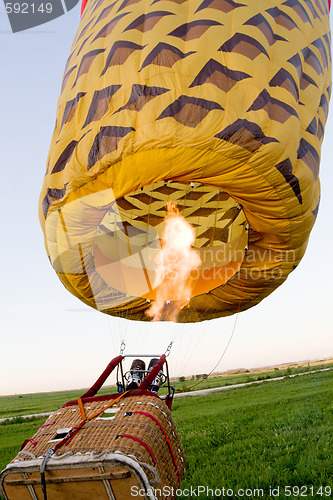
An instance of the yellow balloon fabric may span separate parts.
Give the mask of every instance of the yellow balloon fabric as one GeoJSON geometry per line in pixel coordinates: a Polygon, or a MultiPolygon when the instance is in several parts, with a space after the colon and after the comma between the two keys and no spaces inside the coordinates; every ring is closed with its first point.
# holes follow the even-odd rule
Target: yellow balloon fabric
{"type": "Polygon", "coordinates": [[[40,218],[51,263],[67,289],[84,302],[106,313],[138,320],[148,320],[145,312],[154,296],[154,260],[159,247],[166,201],[177,201],[181,212],[197,231],[197,248],[203,263],[198,275],[193,277],[193,296],[188,306],[181,314],[180,321],[198,321],[228,315],[255,305],[280,285],[301,260],[318,211],[320,192],[318,175],[321,149],[331,89],[330,31],[327,0],[116,0],[88,0],[66,66],[45,178],[40,199],[40,218]]]}

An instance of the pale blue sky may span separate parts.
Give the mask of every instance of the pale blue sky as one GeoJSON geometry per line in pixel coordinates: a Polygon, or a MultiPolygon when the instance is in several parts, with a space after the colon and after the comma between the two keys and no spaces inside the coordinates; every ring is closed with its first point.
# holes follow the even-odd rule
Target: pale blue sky
{"type": "MultiPolygon", "coordinates": [[[[1,289],[0,394],[34,392],[83,387],[90,385],[104,368],[105,364],[118,353],[121,337],[126,336],[128,352],[147,353],[164,351],[171,338],[175,341],[169,361],[172,374],[176,376],[209,372],[217,362],[229,339],[235,322],[235,316],[189,326],[132,323],[108,317],[87,307],[66,291],[51,267],[47,258],[37,215],[38,199],[45,170],[45,164],[55,120],[55,112],[64,68],[79,20],[79,6],[60,18],[38,28],[12,35],[3,3],[0,3],[0,66],[2,70],[0,86],[1,118],[0,126],[1,148],[1,289]]],[[[239,315],[233,339],[218,369],[222,371],[233,368],[250,367],[333,356],[333,286],[331,265],[333,244],[332,230],[333,226],[333,117],[331,113],[327,124],[321,164],[322,198],[320,211],[303,261],[282,286],[259,305],[239,315]]]]}

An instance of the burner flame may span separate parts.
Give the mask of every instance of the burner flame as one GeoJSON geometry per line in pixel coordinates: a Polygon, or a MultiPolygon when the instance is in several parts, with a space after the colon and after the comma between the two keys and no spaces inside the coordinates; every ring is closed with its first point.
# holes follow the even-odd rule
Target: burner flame
{"type": "Polygon", "coordinates": [[[161,244],[161,252],[158,254],[156,276],[154,286],[156,289],[156,299],[152,305],[147,311],[147,315],[155,321],[171,321],[176,322],[180,311],[189,303],[192,293],[192,287],[191,272],[200,266],[201,260],[198,254],[192,247],[196,240],[194,229],[179,212],[176,203],[170,202],[167,205],[168,214],[166,214],[165,223],[161,244]]]}

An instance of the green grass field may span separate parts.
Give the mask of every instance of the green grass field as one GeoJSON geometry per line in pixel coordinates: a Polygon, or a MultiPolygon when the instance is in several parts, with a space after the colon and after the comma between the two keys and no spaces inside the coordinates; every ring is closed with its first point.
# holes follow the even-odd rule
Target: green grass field
{"type": "MultiPolygon", "coordinates": [[[[224,488],[234,492],[230,497],[225,493],[224,498],[274,498],[269,495],[270,488],[280,488],[279,498],[331,498],[333,494],[333,403],[332,398],[333,372],[312,373],[303,377],[297,377],[267,384],[260,384],[213,394],[208,396],[175,400],[174,418],[181,435],[187,456],[188,464],[187,473],[182,484],[182,488],[189,488],[195,486],[206,486],[214,490],[224,488]],[[299,495],[288,496],[288,488],[285,495],[283,489],[287,486],[303,487],[299,495]],[[332,494],[326,489],[327,496],[320,494],[320,486],[332,488],[332,494]],[[248,489],[249,496],[236,493],[248,489]],[[249,490],[262,489],[264,496],[259,492],[249,490]]],[[[210,494],[208,498],[223,498],[223,495],[210,494]]],[[[200,498],[207,498],[203,493],[200,498]]]]}
{"type": "MultiPolygon", "coordinates": [[[[27,394],[8,396],[0,396],[0,419],[5,418],[38,413],[51,412],[60,407],[69,400],[75,399],[82,395],[86,390],[86,388],[77,390],[53,392],[47,393],[41,393],[27,394]]],[[[263,380],[276,377],[284,376],[296,373],[304,373],[311,371],[329,367],[333,368],[333,363],[322,363],[309,368],[304,366],[289,368],[264,371],[259,373],[253,372],[242,372],[244,373],[209,377],[208,379],[202,381],[197,379],[199,375],[195,376],[191,379],[187,379],[183,381],[173,381],[172,384],[177,390],[194,390],[233,385],[241,383],[246,383],[263,380]]],[[[115,391],[115,387],[109,386],[101,389],[98,394],[107,394],[115,391]]],[[[167,392],[163,389],[160,392],[161,396],[167,392]]]]}
{"type": "MultiPolygon", "coordinates": [[[[174,403],[173,415],[185,448],[187,459],[187,471],[181,486],[184,493],[181,498],[230,498],[234,499],[251,498],[277,498],[282,499],[321,498],[333,498],[333,396],[333,371],[319,372],[314,371],[307,375],[274,382],[253,385],[204,396],[176,399],[174,403]]],[[[24,439],[31,437],[46,418],[28,420],[18,419],[0,424],[0,469],[4,467],[15,455],[24,439]]],[[[18,415],[24,407],[25,414],[37,411],[50,411],[59,407],[62,402],[79,395],[83,391],[62,393],[55,393],[6,398],[0,398],[0,415],[13,414],[13,408],[18,415]]]]}

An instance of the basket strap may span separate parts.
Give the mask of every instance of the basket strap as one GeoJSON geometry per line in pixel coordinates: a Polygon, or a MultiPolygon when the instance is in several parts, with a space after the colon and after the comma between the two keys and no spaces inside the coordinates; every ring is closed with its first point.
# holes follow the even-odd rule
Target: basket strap
{"type": "MultiPolygon", "coordinates": [[[[72,428],[62,440],[49,450],[46,452],[40,468],[41,478],[42,491],[44,500],[47,500],[47,493],[46,486],[45,473],[46,465],[48,461],[58,449],[64,445],[68,445],[72,440],[77,433],[83,426],[87,421],[91,420],[96,417],[101,413],[107,408],[111,406],[121,399],[128,391],[123,393],[117,398],[113,400],[107,405],[94,414],[88,418],[86,416],[81,398],[80,397],[77,401],[80,409],[82,420],[80,424],[72,428]]],[[[32,440],[27,440],[23,445],[25,445],[27,441],[34,441],[32,440]]]]}
{"type": "Polygon", "coordinates": [[[134,436],[126,434],[118,434],[116,438],[117,439],[120,437],[124,437],[132,440],[139,443],[140,444],[147,450],[151,457],[155,466],[156,463],[156,459],[152,451],[148,445],[145,442],[138,438],[134,436]]]}
{"type": "Polygon", "coordinates": [[[79,398],[78,398],[77,402],[79,407],[82,419],[85,420],[87,419],[85,411],[83,405],[81,397],[79,398]]]}
{"type": "MultiPolygon", "coordinates": [[[[118,401],[129,391],[122,393],[119,397],[113,400],[107,405],[91,416],[82,420],[80,424],[72,428],[63,439],[63,440],[55,445],[51,450],[52,450],[54,454],[58,449],[64,445],[68,445],[72,439],[73,439],[76,434],[83,426],[86,422],[91,420],[96,417],[118,401]]],[[[83,404],[82,407],[83,409],[83,404]]]]}
{"type": "Polygon", "coordinates": [[[91,416],[87,418],[88,421],[92,420],[100,414],[104,412],[106,409],[110,407],[117,402],[126,395],[129,391],[126,391],[123,393],[117,398],[113,400],[112,401],[97,412],[91,416]]]}
{"type": "Polygon", "coordinates": [[[30,438],[31,439],[26,439],[21,446],[20,451],[23,450],[24,446],[25,447],[30,441],[34,447],[37,446],[37,442],[34,439],[30,438]]]}
{"type": "Polygon", "coordinates": [[[155,417],[149,413],[140,411],[134,411],[130,413],[137,414],[139,414],[147,417],[154,421],[160,428],[162,431],[165,437],[165,439],[168,445],[176,470],[176,472],[178,476],[179,482],[181,482],[181,478],[180,473],[174,453],[170,442],[168,438],[167,433],[162,424],[158,421],[156,417],[155,417]]]}

